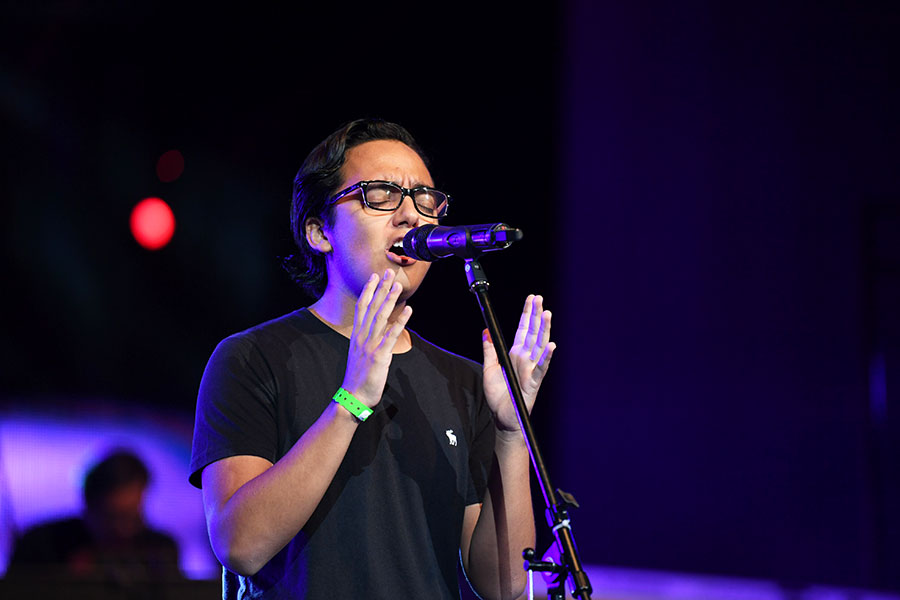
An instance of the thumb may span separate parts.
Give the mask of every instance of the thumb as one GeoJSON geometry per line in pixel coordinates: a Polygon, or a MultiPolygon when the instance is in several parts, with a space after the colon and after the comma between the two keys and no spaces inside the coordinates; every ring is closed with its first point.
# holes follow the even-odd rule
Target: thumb
{"type": "Polygon", "coordinates": [[[484,358],[484,368],[486,369],[490,366],[494,366],[498,364],[498,360],[495,347],[494,346],[489,331],[485,328],[482,333],[482,339],[484,358]]]}

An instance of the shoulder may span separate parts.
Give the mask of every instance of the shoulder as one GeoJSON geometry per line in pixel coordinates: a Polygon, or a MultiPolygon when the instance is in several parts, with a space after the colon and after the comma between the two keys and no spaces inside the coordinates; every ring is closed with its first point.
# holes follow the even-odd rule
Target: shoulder
{"type": "Polygon", "coordinates": [[[26,530],[16,541],[11,563],[27,563],[57,560],[60,555],[65,555],[73,548],[90,543],[91,536],[82,519],[75,517],[41,523],[26,530]]]}
{"type": "Polygon", "coordinates": [[[307,309],[303,308],[230,335],[218,343],[213,353],[213,358],[249,359],[255,356],[273,356],[276,360],[280,360],[279,355],[292,353],[297,345],[320,345],[334,343],[333,338],[336,334],[312,315],[307,309]]]}
{"type": "Polygon", "coordinates": [[[228,336],[220,342],[218,346],[235,347],[249,347],[255,345],[266,345],[275,343],[279,340],[290,340],[300,335],[314,333],[315,326],[314,319],[308,310],[304,308],[264,322],[228,336]]]}
{"type": "Polygon", "coordinates": [[[87,527],[81,518],[75,517],[70,517],[46,522],[38,524],[26,530],[22,535],[21,540],[33,540],[60,537],[64,537],[77,536],[83,534],[87,535],[87,527]]]}

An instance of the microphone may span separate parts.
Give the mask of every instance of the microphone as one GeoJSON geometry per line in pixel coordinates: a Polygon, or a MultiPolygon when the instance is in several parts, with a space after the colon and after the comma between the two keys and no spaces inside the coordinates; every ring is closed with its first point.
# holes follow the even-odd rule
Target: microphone
{"type": "Polygon", "coordinates": [[[406,254],[414,259],[431,262],[444,257],[453,255],[466,259],[473,259],[485,252],[505,249],[514,242],[522,239],[523,233],[520,229],[514,228],[502,223],[447,227],[429,224],[410,230],[403,239],[403,247],[406,254]]]}

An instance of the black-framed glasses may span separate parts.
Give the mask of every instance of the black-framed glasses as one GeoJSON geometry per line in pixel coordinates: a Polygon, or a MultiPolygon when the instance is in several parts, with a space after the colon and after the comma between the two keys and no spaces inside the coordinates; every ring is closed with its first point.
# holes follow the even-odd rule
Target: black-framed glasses
{"type": "Polygon", "coordinates": [[[396,211],[400,206],[405,196],[410,196],[417,212],[426,217],[433,218],[443,218],[447,213],[451,198],[448,194],[427,186],[422,186],[414,188],[405,188],[392,182],[377,180],[361,181],[338,192],[329,201],[333,203],[361,189],[364,204],[374,210],[389,212],[396,211]]]}

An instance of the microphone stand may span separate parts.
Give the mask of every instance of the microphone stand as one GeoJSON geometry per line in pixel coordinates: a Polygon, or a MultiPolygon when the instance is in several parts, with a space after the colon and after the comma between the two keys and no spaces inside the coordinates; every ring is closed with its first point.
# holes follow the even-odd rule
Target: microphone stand
{"type": "Polygon", "coordinates": [[[592,589],[587,575],[583,569],[573,537],[568,507],[578,505],[572,496],[561,490],[553,491],[545,464],[537,443],[517,377],[510,360],[507,347],[499,327],[488,292],[489,283],[477,257],[465,259],[465,269],[470,291],[476,295],[485,323],[489,331],[512,398],[516,413],[545,501],[547,522],[553,533],[556,547],[545,553],[542,561],[533,561],[537,554],[530,548],[524,550],[523,555],[525,559],[524,568],[529,571],[536,571],[553,574],[548,585],[548,599],[561,600],[565,599],[565,581],[569,580],[573,596],[586,600],[590,600],[592,589]]]}

